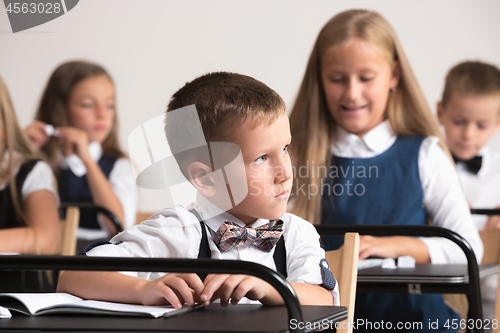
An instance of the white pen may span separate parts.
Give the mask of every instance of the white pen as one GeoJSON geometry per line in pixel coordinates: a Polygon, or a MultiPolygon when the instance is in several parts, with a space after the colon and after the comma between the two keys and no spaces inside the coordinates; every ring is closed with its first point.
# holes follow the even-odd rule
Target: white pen
{"type": "Polygon", "coordinates": [[[58,137],[59,135],[58,129],[54,127],[54,126],[50,124],[46,124],[45,127],[45,133],[47,136],[51,136],[58,137]]]}

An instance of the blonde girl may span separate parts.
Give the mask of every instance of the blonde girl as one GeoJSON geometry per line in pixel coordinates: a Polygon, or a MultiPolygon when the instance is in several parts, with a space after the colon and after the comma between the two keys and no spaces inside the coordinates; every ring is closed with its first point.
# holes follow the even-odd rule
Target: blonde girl
{"type": "MultiPolygon", "coordinates": [[[[333,17],[322,29],[313,48],[297,98],[290,117],[293,141],[291,152],[296,172],[291,211],[312,222],[326,224],[394,224],[425,225],[429,216],[433,224],[454,230],[468,240],[480,261],[483,252],[481,240],[474,229],[466,201],[461,191],[457,176],[437,126],[394,31],[388,22],[378,13],[364,10],[349,10],[333,17]]],[[[359,294],[356,305],[356,316],[373,322],[390,321],[395,325],[399,321],[424,321],[424,331],[428,319],[432,320],[458,318],[444,303],[441,295],[359,294]]],[[[360,258],[412,256],[420,263],[466,263],[465,257],[457,247],[446,240],[403,237],[379,237],[363,236],[360,245],[360,258]]],[[[324,239],[326,251],[341,246],[337,241],[324,239]]]]}
{"type": "MultiPolygon", "coordinates": [[[[35,120],[25,131],[34,146],[39,149],[46,157],[58,178],[59,190],[61,202],[86,202],[102,206],[113,212],[126,227],[134,224],[136,211],[136,190],[130,162],[119,146],[117,117],[115,107],[115,91],[113,82],[110,76],[101,66],[85,61],[72,61],[60,65],[52,74],[42,96],[35,120]]],[[[90,239],[105,237],[116,232],[116,227],[106,218],[97,218],[96,214],[82,211],[80,221],[79,238],[90,239]]]]}
{"type": "MultiPolygon", "coordinates": [[[[55,254],[58,250],[58,214],[57,209],[58,199],[53,175],[49,166],[30,148],[29,143],[19,126],[7,88],[4,82],[0,76],[0,148],[2,152],[0,158],[0,253],[39,254],[55,254]]],[[[0,272],[0,291],[27,291],[28,284],[28,280],[38,279],[38,274],[27,274],[9,271],[0,272]]]]}

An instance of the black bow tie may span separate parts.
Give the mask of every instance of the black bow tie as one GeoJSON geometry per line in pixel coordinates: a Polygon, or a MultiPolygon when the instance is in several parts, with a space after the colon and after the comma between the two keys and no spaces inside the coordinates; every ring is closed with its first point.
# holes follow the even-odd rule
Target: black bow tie
{"type": "Polygon", "coordinates": [[[476,156],[471,159],[465,161],[458,158],[452,155],[453,159],[456,164],[458,163],[462,163],[466,165],[467,170],[474,174],[477,174],[481,168],[482,164],[482,156],[476,156]]]}

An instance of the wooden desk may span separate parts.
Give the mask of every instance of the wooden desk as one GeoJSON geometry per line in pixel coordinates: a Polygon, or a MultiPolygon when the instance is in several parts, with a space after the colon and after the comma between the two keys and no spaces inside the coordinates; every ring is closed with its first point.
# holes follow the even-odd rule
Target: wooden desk
{"type": "MultiPolygon", "coordinates": [[[[286,306],[238,305],[224,308],[218,304],[212,304],[204,309],[191,312],[175,317],[164,319],[159,319],[136,317],[106,316],[98,316],[52,315],[33,317],[15,314],[11,319],[0,319],[0,330],[9,330],[13,332],[27,332],[40,331],[44,332],[67,331],[77,332],[84,331],[106,332],[111,331],[138,332],[160,331],[167,332],[288,332],[293,325],[298,326],[297,322],[289,322],[286,306]]],[[[316,328],[334,327],[335,323],[345,320],[348,316],[346,307],[324,306],[301,306],[304,323],[316,328]]]]}

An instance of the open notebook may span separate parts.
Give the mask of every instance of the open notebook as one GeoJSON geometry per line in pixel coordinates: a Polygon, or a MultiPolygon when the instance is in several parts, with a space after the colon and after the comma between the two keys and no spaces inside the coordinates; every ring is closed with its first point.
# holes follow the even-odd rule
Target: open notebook
{"type": "Polygon", "coordinates": [[[150,306],[127,304],[89,300],[85,300],[66,293],[0,293],[0,306],[4,307],[12,311],[16,311],[33,316],[49,314],[62,313],[96,314],[107,315],[143,316],[156,318],[161,317],[167,318],[198,309],[203,308],[201,305],[176,309],[169,305],[163,306],[150,306]]]}

